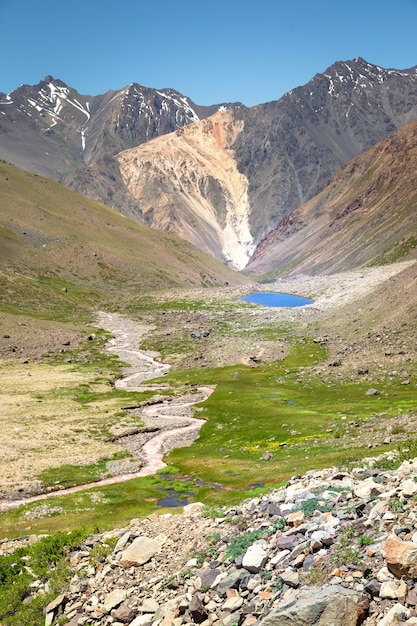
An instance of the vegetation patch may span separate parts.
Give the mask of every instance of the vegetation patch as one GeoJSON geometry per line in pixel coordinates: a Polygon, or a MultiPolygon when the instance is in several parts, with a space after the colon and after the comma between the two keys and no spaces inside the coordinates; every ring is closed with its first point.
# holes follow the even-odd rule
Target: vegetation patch
{"type": "Polygon", "coordinates": [[[68,582],[70,573],[69,567],[65,559],[70,550],[79,547],[85,535],[83,531],[79,530],[69,533],[58,533],[53,536],[44,537],[31,547],[19,548],[10,555],[0,556],[0,621],[5,626],[20,626],[24,623],[28,626],[37,626],[44,622],[43,608],[62,590],[68,582]],[[36,580],[40,584],[48,582],[46,593],[34,595],[30,585],[36,580]]]}

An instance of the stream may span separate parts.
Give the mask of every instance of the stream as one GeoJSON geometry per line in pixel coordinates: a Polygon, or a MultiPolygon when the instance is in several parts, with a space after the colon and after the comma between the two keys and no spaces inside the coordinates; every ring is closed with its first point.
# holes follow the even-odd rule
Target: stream
{"type": "MultiPolygon", "coordinates": [[[[167,467],[162,458],[166,453],[174,448],[190,445],[198,436],[204,421],[193,418],[191,412],[191,405],[204,401],[213,391],[213,387],[198,387],[197,391],[189,394],[185,397],[164,400],[135,410],[147,428],[145,439],[141,432],[131,435],[119,434],[119,443],[127,448],[141,464],[140,469],[133,473],[122,473],[90,483],[57,490],[20,499],[0,501],[0,513],[22,505],[106,485],[120,483],[137,477],[153,475],[157,470],[167,467]],[[125,446],[124,439],[129,440],[125,446]],[[155,432],[149,432],[153,428],[155,432]]],[[[156,390],[166,388],[162,385],[143,386],[142,383],[167,374],[171,366],[154,360],[159,354],[155,352],[142,350],[137,347],[142,337],[150,330],[149,326],[138,324],[117,314],[99,312],[98,317],[98,326],[111,332],[114,336],[108,343],[107,349],[117,355],[123,362],[128,363],[130,367],[122,367],[123,377],[115,382],[116,388],[132,391],[156,390]]]]}

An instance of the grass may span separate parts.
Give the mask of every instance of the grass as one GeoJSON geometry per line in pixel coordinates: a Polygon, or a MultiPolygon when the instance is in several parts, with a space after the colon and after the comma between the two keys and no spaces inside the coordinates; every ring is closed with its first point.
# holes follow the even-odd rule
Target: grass
{"type": "Polygon", "coordinates": [[[72,533],[58,533],[51,537],[44,537],[31,547],[19,548],[12,555],[0,556],[0,619],[3,626],[20,626],[24,623],[28,626],[37,626],[44,622],[43,608],[64,588],[69,579],[69,567],[65,561],[65,557],[71,549],[78,547],[86,534],[79,530],[72,533]],[[35,579],[44,583],[48,582],[48,590],[43,594],[32,596],[31,584],[35,579]]]}
{"type": "MultiPolygon", "coordinates": [[[[39,503],[8,512],[0,517],[0,536],[17,536],[29,533],[45,533],[71,529],[80,525],[105,529],[126,524],[133,517],[141,517],[161,508],[156,503],[168,490],[178,493],[191,492],[194,501],[202,501],[212,507],[227,505],[266,491],[284,482],[295,473],[303,473],[313,467],[344,465],[370,455],[366,443],[349,424],[351,417],[362,427],[372,426],[372,441],[379,429],[384,436],[387,420],[398,415],[399,408],[412,410],[415,405],[413,389],[394,381],[386,381],[383,392],[378,396],[366,396],[367,382],[348,382],[337,385],[324,384],[319,375],[313,373],[311,368],[327,356],[325,346],[295,336],[293,348],[286,359],[253,367],[241,365],[195,370],[179,370],[164,377],[162,382],[171,386],[170,393],[178,393],[202,384],[215,385],[215,390],[207,400],[196,407],[196,415],[204,420],[199,438],[191,446],[174,450],[166,457],[169,467],[156,476],[136,479],[54,499],[51,507],[57,511],[39,518],[32,513],[39,503]]],[[[89,415],[88,432],[98,438],[105,436],[111,424],[123,418],[122,403],[137,401],[142,394],[126,394],[108,386],[101,389],[103,380],[99,377],[88,384],[81,384],[60,391],[60,401],[69,399],[89,415]],[[93,425],[93,408],[98,401],[100,421],[93,425]]],[[[49,485],[70,485],[96,479],[105,469],[105,461],[110,455],[102,454],[100,461],[87,464],[61,464],[43,471],[39,476],[49,485]]],[[[95,357],[76,367],[92,374],[96,371],[94,358],[103,358],[99,349],[95,357]]],[[[102,364],[107,377],[116,374],[116,363],[110,358],[107,371],[105,360],[102,364]]],[[[94,349],[84,345],[74,355],[82,355],[85,349],[94,349]]],[[[41,405],[48,398],[38,397],[41,405]]],[[[63,367],[58,362],[53,368],[63,367]]]]}
{"type": "Polygon", "coordinates": [[[120,451],[109,457],[105,457],[101,459],[96,463],[88,465],[73,465],[65,464],[58,467],[50,468],[43,470],[38,477],[46,488],[51,487],[55,489],[60,488],[66,488],[91,483],[109,475],[106,468],[107,462],[115,460],[119,460],[125,458],[131,458],[131,455],[126,451],[120,451]]]}
{"type": "Polygon", "coordinates": [[[53,353],[45,356],[43,362],[26,364],[18,361],[0,363],[0,376],[2,383],[0,394],[1,401],[8,418],[3,424],[3,438],[0,447],[3,459],[0,463],[3,478],[11,488],[27,480],[39,479],[47,487],[66,487],[94,481],[106,474],[106,464],[108,460],[116,460],[130,455],[116,442],[112,441],[111,427],[117,425],[125,428],[140,427],[143,423],[135,413],[124,410],[125,406],[137,406],[153,397],[153,391],[132,392],[116,389],[113,384],[120,375],[120,361],[102,348],[109,334],[97,332],[94,340],[85,340],[78,348],[59,354],[53,353]]]}
{"type": "Polygon", "coordinates": [[[329,387],[309,372],[308,365],[319,359],[321,347],[306,343],[296,345],[290,356],[282,362],[269,363],[257,368],[240,366],[194,372],[177,372],[164,379],[173,386],[176,382],[192,384],[204,382],[216,384],[216,390],[202,406],[198,415],[206,420],[198,439],[191,447],[174,450],[168,457],[168,462],[179,467],[185,474],[198,475],[205,481],[216,481],[231,489],[247,489],[250,483],[263,483],[268,486],[283,480],[295,473],[302,473],[314,466],[329,466],[367,455],[368,451],[360,437],[355,440],[355,431],[345,425],[346,417],[353,416],[363,424],[373,423],[378,428],[375,413],[385,413],[389,416],[395,416],[399,408],[415,406],[413,390],[396,383],[387,384],[383,395],[372,397],[365,396],[368,384],[355,382],[329,387]],[[344,435],[351,439],[349,448],[335,446],[335,437],[344,435]],[[265,453],[273,456],[267,460],[263,460],[265,453]]]}

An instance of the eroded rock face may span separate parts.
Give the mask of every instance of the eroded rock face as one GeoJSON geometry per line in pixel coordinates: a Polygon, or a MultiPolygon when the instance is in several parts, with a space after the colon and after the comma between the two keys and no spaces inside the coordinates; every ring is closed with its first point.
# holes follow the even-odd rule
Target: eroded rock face
{"type": "Polygon", "coordinates": [[[243,121],[235,121],[232,110],[218,112],[207,120],[179,129],[175,132],[121,153],[117,156],[124,183],[140,208],[142,218],[146,224],[154,228],[173,232],[190,241],[198,247],[224,260],[237,269],[244,268],[255,247],[249,224],[248,180],[239,170],[233,155],[232,145],[243,128],[243,121]]]}

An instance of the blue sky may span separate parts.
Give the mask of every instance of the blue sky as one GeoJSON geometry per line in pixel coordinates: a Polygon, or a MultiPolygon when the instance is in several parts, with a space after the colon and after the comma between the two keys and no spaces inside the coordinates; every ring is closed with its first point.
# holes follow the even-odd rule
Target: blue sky
{"type": "Polygon", "coordinates": [[[363,57],[369,62],[387,68],[406,69],[417,65],[417,0],[352,0],[344,2],[320,0],[212,0],[203,2],[184,0],[120,0],[114,3],[103,0],[71,0],[64,2],[45,0],[0,0],[0,91],[9,93],[23,83],[36,84],[49,74],[62,80],[82,94],[95,95],[136,82],[144,86],[158,88],[171,87],[190,97],[195,103],[207,105],[215,103],[239,101],[248,106],[277,99],[293,88],[306,83],[318,72],[322,72],[335,61],[363,57]]]}

